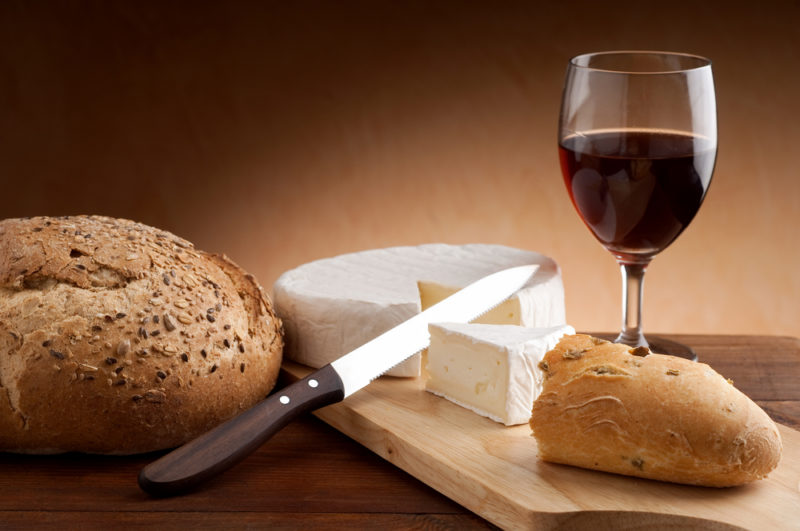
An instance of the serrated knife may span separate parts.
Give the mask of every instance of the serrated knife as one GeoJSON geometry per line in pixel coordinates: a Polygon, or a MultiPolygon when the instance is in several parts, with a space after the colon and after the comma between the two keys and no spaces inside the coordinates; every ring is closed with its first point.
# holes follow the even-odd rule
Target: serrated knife
{"type": "Polygon", "coordinates": [[[538,268],[536,264],[507,269],[487,276],[467,286],[456,293],[300,380],[274,393],[250,409],[144,467],[138,477],[139,486],[145,491],[155,496],[170,496],[184,493],[229,468],[254,451],[288,423],[299,415],[340,401],[364,387],[380,375],[428,346],[430,339],[427,324],[438,322],[469,322],[501,303],[525,285],[538,268]]]}

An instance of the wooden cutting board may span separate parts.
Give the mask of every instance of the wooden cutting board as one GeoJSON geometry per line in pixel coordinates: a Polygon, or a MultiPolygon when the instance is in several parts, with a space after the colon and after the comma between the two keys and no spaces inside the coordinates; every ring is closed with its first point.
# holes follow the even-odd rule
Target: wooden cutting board
{"type": "MultiPolygon", "coordinates": [[[[722,489],[685,486],[627,477],[541,462],[537,458],[537,446],[528,426],[505,427],[424,391],[420,379],[381,378],[342,402],[316,411],[316,416],[397,466],[474,512],[501,527],[508,529],[550,528],[554,527],[608,529],[678,526],[699,529],[800,529],[800,432],[779,425],[784,447],[781,463],[767,479],[746,486],[722,489]]],[[[311,372],[308,367],[285,361],[283,370],[291,378],[300,378],[311,372]]]]}

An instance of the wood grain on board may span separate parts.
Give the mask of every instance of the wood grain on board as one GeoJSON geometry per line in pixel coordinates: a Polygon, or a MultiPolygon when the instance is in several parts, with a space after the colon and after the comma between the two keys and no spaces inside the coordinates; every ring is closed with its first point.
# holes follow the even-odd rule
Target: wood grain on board
{"type": "MultiPolygon", "coordinates": [[[[719,489],[687,486],[615,475],[538,461],[536,443],[527,424],[508,428],[424,391],[424,383],[418,379],[382,378],[342,402],[315,412],[318,417],[457,502],[503,528],[557,527],[567,521],[575,524],[580,521],[615,527],[622,524],[638,526],[667,525],[712,529],[724,524],[754,529],[764,526],[777,529],[800,527],[800,432],[779,425],[785,449],[779,466],[765,480],[735,488],[719,489]]],[[[739,379],[739,385],[759,400],[776,395],[800,400],[797,384],[790,381],[800,359],[785,354],[800,347],[799,341],[791,338],[773,338],[733,337],[708,342],[684,335],[702,360],[739,379]],[[765,361],[782,370],[777,373],[763,371],[765,361]]],[[[286,362],[283,369],[299,378],[310,372],[307,367],[286,362]]]]}

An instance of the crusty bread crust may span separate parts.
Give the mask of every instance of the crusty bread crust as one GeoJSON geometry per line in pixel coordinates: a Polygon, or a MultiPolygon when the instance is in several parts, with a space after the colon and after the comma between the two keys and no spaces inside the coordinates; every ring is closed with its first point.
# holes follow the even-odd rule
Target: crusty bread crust
{"type": "Polygon", "coordinates": [[[167,232],[127,220],[93,216],[53,218],[42,217],[0,220],[0,450],[30,453],[80,452],[122,454],[145,452],[178,446],[263,399],[274,386],[281,361],[283,343],[281,323],[258,283],[226,257],[200,252],[190,243],[167,232]]]}
{"type": "Polygon", "coordinates": [[[762,409],[707,365],[669,356],[654,354],[582,335],[564,337],[556,348],[546,354],[540,367],[545,373],[543,391],[534,404],[531,423],[542,460],[628,475],[673,482],[716,487],[734,486],[765,477],[779,462],[782,447],[778,428],[762,409]]]}

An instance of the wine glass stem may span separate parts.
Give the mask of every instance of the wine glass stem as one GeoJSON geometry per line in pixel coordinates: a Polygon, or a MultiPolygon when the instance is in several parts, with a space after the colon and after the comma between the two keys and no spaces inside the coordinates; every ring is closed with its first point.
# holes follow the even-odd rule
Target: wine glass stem
{"type": "Polygon", "coordinates": [[[616,341],[633,346],[648,346],[642,330],[642,304],[644,276],[648,262],[641,263],[620,263],[623,285],[623,328],[616,341]]]}

